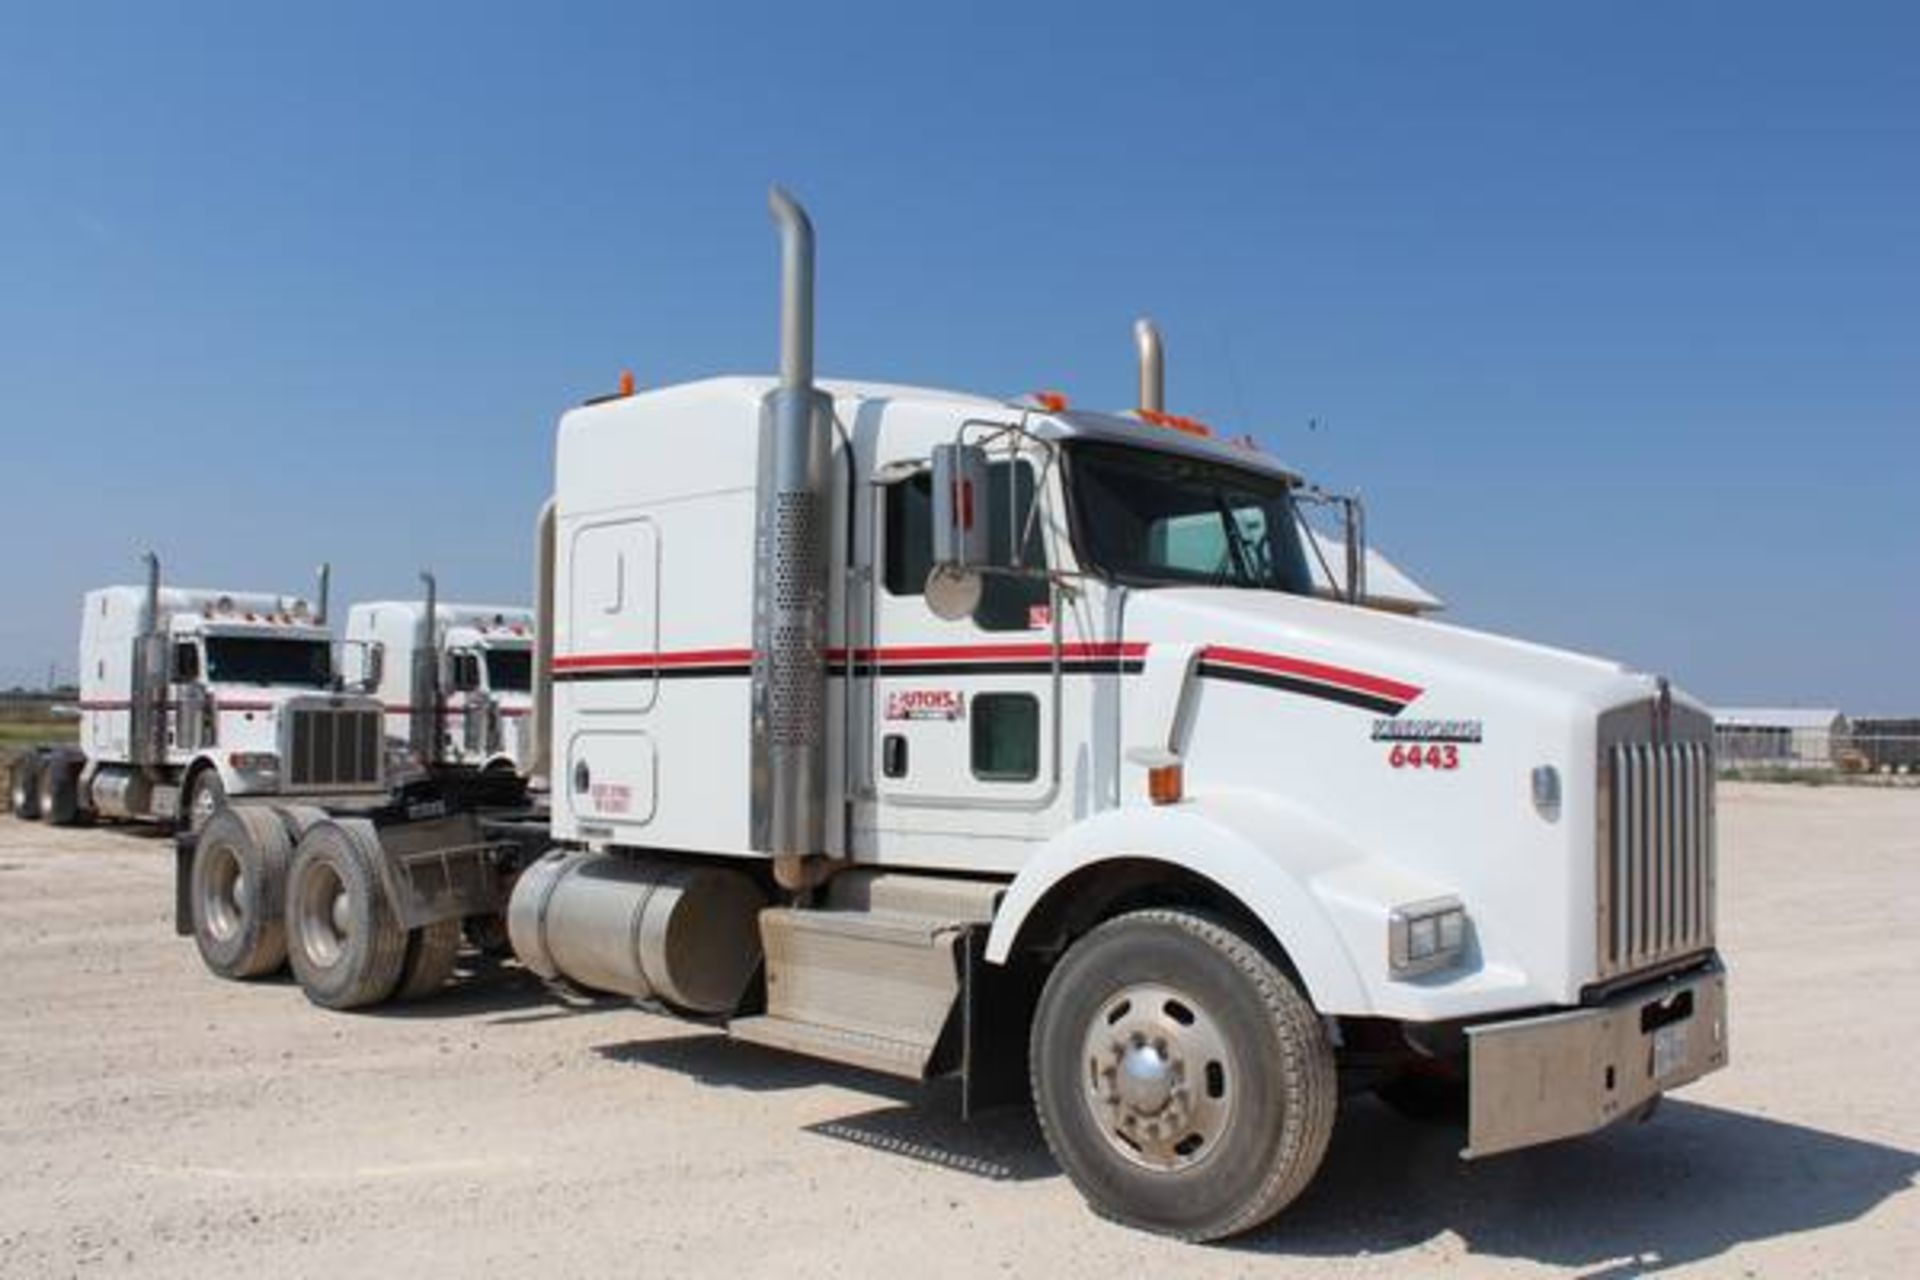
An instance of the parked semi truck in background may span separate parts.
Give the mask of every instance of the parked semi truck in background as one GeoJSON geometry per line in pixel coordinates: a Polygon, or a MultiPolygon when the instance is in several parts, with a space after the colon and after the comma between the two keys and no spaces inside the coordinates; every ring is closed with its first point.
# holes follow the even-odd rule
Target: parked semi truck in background
{"type": "MultiPolygon", "coordinates": [[[[215,817],[182,868],[184,912],[215,971],[241,976],[290,964],[315,1003],[346,1009],[431,990],[451,964],[451,919],[504,908],[520,962],[549,979],[723,1025],[732,1036],[912,1078],[958,1074],[965,1108],[1027,1089],[1061,1168],[1101,1214],[1189,1239],[1220,1238],[1266,1221],[1308,1185],[1327,1147],[1341,1092],[1370,1088],[1406,1110],[1459,1109],[1474,1158],[1583,1133],[1636,1114],[1727,1060],[1724,978],[1715,947],[1714,797],[1709,717],[1663,681],[1610,662],[1317,597],[1301,540],[1301,476],[1162,408],[1157,362],[1132,413],[814,378],[812,227],[779,191],[771,202],[783,244],[780,376],[721,378],[591,401],[560,419],[554,491],[538,525],[532,774],[551,778],[551,812],[317,809],[242,801],[215,817]]],[[[1365,563],[1350,521],[1345,563],[1365,563]]]]}
{"type": "Polygon", "coordinates": [[[162,586],[158,557],[148,554],[146,586],[112,586],[89,591],[83,599],[79,656],[78,744],[29,750],[16,761],[12,778],[12,812],[61,824],[101,818],[179,822],[198,829],[229,796],[302,795],[312,798],[381,792],[386,787],[378,702],[340,691],[326,616],[327,572],[322,569],[318,603],[290,594],[162,586]]]}
{"type": "Polygon", "coordinates": [[[475,773],[509,791],[518,787],[531,756],[528,717],[531,707],[533,614],[527,607],[437,602],[430,575],[426,598],[353,603],[347,613],[342,665],[349,687],[365,690],[379,699],[385,712],[387,738],[406,743],[416,769],[475,773]]]}

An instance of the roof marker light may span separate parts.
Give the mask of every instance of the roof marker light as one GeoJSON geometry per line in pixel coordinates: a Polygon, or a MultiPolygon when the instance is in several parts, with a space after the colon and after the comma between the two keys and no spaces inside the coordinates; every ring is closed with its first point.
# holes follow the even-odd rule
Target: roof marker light
{"type": "Polygon", "coordinates": [[[1202,438],[1212,438],[1214,433],[1208,425],[1195,419],[1148,409],[1140,409],[1135,411],[1138,418],[1154,425],[1202,438]]]}
{"type": "Polygon", "coordinates": [[[619,394],[623,397],[632,397],[636,391],[636,381],[635,376],[631,370],[623,370],[620,375],[619,382],[619,394]]]}
{"type": "Polygon", "coordinates": [[[1069,403],[1067,396],[1061,392],[1049,390],[1042,390],[1032,393],[1032,399],[1043,410],[1050,413],[1060,413],[1068,409],[1069,403]]]}

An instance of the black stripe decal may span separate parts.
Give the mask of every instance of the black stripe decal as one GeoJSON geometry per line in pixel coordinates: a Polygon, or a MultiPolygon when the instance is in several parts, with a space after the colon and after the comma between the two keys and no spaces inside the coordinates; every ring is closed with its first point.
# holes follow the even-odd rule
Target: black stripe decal
{"type": "Polygon", "coordinates": [[[1289,692],[1364,709],[1391,716],[1399,713],[1408,703],[1363,691],[1349,689],[1267,671],[1204,662],[1199,666],[1202,677],[1242,683],[1289,692]]]}
{"type": "MultiPolygon", "coordinates": [[[[1054,668],[1048,660],[1042,659],[1029,661],[966,662],[962,661],[884,662],[876,668],[871,663],[859,662],[855,663],[855,674],[863,676],[948,676],[973,674],[1000,675],[1049,675],[1054,668]]],[[[1139,659],[1084,658],[1067,658],[1061,662],[1061,671],[1066,674],[1138,674],[1145,664],[1139,659]]],[[[830,664],[833,674],[843,674],[843,668],[838,664],[830,664]]]]}

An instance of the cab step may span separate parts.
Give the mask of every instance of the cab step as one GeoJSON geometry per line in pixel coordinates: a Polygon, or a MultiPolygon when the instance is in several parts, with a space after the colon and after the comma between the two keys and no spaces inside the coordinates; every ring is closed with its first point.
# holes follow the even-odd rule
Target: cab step
{"type": "Polygon", "coordinates": [[[732,1021],[728,1033],[740,1039],[912,1079],[929,1076],[961,990],[960,942],[968,930],[991,921],[1002,883],[859,870],[842,873],[830,883],[821,907],[766,908],[758,916],[766,966],[767,1009],[764,1015],[732,1021]]]}

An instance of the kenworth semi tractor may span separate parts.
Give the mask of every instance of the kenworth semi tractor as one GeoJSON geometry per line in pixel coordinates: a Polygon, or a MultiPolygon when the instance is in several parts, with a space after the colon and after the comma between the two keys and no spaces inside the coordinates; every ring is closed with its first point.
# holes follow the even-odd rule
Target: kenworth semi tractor
{"type": "Polygon", "coordinates": [[[1726,988],[1715,946],[1714,796],[1709,717],[1664,681],[1607,661],[1317,597],[1302,547],[1299,474],[1161,408],[1157,385],[1127,414],[1081,410],[1052,395],[1009,401],[878,383],[816,381],[813,366],[813,232],[801,207],[775,191],[783,286],[779,376],[720,378],[590,401],[559,421],[554,492],[538,526],[534,775],[551,777],[550,815],[318,811],[240,804],[215,817],[181,882],[204,954],[246,956],[222,972],[265,972],[286,955],[311,1000],[338,1009],[431,990],[451,963],[449,919],[504,906],[519,961],[553,983],[629,996],[650,1010],[723,1025],[730,1036],[905,1077],[959,1076],[963,1107],[1029,1093],[1054,1156],[1096,1211],[1189,1240],[1223,1237],[1268,1220],[1307,1186],[1327,1149],[1342,1092],[1373,1090],[1401,1109],[1457,1113],[1475,1159],[1647,1115],[1661,1095],[1726,1064],[1726,988]]]}
{"type": "Polygon", "coordinates": [[[423,770],[464,771],[499,781],[508,790],[517,788],[532,755],[527,720],[531,707],[533,614],[527,607],[438,602],[431,575],[425,575],[428,589],[424,599],[357,602],[347,612],[342,667],[349,686],[371,692],[384,706],[387,739],[405,743],[415,765],[423,770]]]}
{"type": "Polygon", "coordinates": [[[96,818],[173,822],[199,829],[227,797],[300,794],[311,798],[376,793],[386,788],[378,702],[340,691],[326,617],[327,571],[321,570],[318,605],[295,595],[162,586],[159,558],[149,553],[145,586],[112,586],[89,591],[83,599],[79,659],[78,746],[39,748],[19,758],[11,781],[14,814],[64,824],[96,818]]]}

